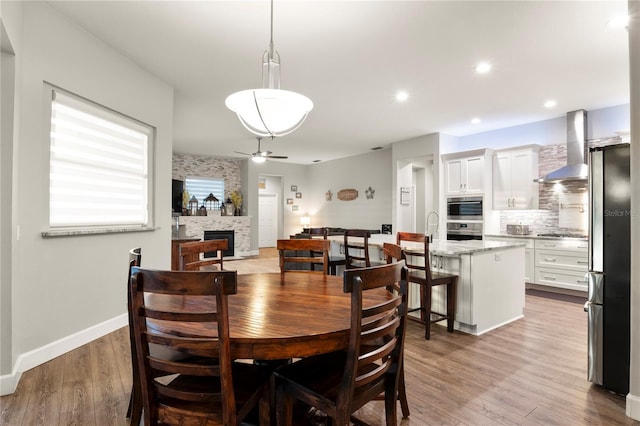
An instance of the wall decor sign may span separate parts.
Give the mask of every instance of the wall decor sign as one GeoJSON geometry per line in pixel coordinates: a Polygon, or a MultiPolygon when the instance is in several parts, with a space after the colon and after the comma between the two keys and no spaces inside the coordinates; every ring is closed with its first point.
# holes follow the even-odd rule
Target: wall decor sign
{"type": "Polygon", "coordinates": [[[358,198],[358,191],[355,189],[343,189],[339,191],[338,190],[337,196],[338,200],[345,201],[349,201],[354,200],[358,198]]]}
{"type": "Polygon", "coordinates": [[[367,199],[373,199],[374,197],[375,191],[370,185],[365,191],[366,200],[367,199]]]}
{"type": "Polygon", "coordinates": [[[291,198],[287,198],[286,201],[287,205],[293,205],[293,201],[295,201],[291,198]]]}
{"type": "Polygon", "coordinates": [[[266,179],[264,178],[259,178],[258,181],[258,188],[261,189],[266,189],[266,179]]]}
{"type": "Polygon", "coordinates": [[[302,197],[302,193],[300,192],[296,192],[295,198],[296,197],[297,199],[301,199],[302,197]]]}
{"type": "Polygon", "coordinates": [[[297,211],[299,210],[299,206],[297,205],[293,205],[292,207],[292,211],[297,211]]]}
{"type": "Polygon", "coordinates": [[[291,192],[297,192],[297,185],[291,185],[290,190],[291,188],[291,192]]]}
{"type": "Polygon", "coordinates": [[[400,204],[403,205],[409,205],[410,203],[410,188],[408,187],[401,187],[400,190],[400,204]]]}

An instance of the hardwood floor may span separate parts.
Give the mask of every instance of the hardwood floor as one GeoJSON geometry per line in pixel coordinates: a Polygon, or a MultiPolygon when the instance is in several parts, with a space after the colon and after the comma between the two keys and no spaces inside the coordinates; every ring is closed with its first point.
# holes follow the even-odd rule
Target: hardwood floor
{"type": "MultiPolygon", "coordinates": [[[[410,321],[405,349],[406,381],[411,417],[402,420],[401,425],[639,425],[625,415],[624,397],[612,394],[586,381],[586,316],[580,303],[541,296],[538,292],[526,296],[525,318],[478,337],[457,332],[447,333],[445,327],[433,327],[431,341],[424,341],[421,325],[410,321]]],[[[0,398],[0,425],[126,425],[125,415],[131,384],[128,331],[124,328],[24,373],[15,393],[0,398]]],[[[375,425],[384,425],[383,402],[373,402],[358,412],[359,417],[375,425]]]]}

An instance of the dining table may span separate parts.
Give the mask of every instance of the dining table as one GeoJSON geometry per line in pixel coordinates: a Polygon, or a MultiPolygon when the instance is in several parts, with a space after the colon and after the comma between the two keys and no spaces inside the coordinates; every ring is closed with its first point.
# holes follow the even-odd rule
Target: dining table
{"type": "MultiPolygon", "coordinates": [[[[339,276],[325,275],[321,273],[289,271],[284,273],[254,273],[237,275],[237,292],[228,297],[229,332],[231,348],[231,354],[234,359],[250,359],[264,361],[306,357],[346,349],[349,343],[351,314],[351,294],[343,292],[343,278],[339,276]]],[[[374,306],[390,297],[386,291],[365,294],[363,300],[364,306],[374,306]]],[[[204,335],[216,332],[208,329],[207,322],[182,330],[164,330],[182,333],[204,335]]],[[[201,304],[216,303],[210,297],[197,301],[184,302],[201,304]]],[[[154,304],[154,300],[147,300],[149,304],[154,304]]]]}

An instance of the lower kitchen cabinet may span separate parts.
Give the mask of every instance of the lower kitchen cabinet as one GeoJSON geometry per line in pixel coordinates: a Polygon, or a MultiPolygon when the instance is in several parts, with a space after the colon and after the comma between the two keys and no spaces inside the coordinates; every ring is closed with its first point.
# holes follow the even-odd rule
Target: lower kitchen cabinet
{"type": "Polygon", "coordinates": [[[580,291],[587,291],[588,287],[586,278],[586,274],[588,270],[588,244],[585,240],[567,239],[547,240],[541,239],[535,241],[535,284],[580,291]]]}

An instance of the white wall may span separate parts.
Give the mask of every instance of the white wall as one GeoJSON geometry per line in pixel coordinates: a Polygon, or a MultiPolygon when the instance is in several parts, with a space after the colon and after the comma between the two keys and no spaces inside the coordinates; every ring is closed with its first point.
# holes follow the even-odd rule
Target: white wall
{"type": "Polygon", "coordinates": [[[303,192],[304,207],[312,219],[313,226],[323,226],[377,230],[381,230],[381,225],[391,223],[391,213],[392,193],[391,189],[392,175],[391,150],[384,149],[357,156],[310,165],[308,173],[309,198],[303,192]],[[357,189],[359,198],[351,201],[338,200],[337,195],[341,189],[357,189]],[[370,187],[375,191],[372,199],[367,199],[365,191],[370,187]],[[330,190],[333,194],[331,202],[327,200],[325,194],[330,190]]]}
{"type": "MultiPolygon", "coordinates": [[[[402,231],[412,232],[412,205],[400,205],[400,187],[410,187],[413,183],[413,163],[424,164],[433,160],[432,174],[433,178],[432,188],[424,188],[433,195],[430,204],[425,199],[425,205],[432,205],[440,214],[441,208],[439,200],[442,193],[442,185],[440,175],[440,153],[441,139],[446,139],[447,135],[437,134],[431,134],[392,144],[392,159],[393,171],[392,175],[393,187],[392,202],[393,232],[402,231]]],[[[442,220],[439,229],[443,229],[442,220]]],[[[443,215],[439,214],[441,219],[443,215]]]]}
{"type": "MultiPolygon", "coordinates": [[[[454,138],[451,143],[444,146],[442,154],[490,147],[494,149],[498,149],[531,144],[545,145],[566,143],[567,135],[566,114],[553,119],[536,122],[454,138]]],[[[587,139],[595,139],[616,136],[615,131],[630,129],[630,122],[629,105],[627,104],[587,112],[587,139]]]]}
{"type": "Polygon", "coordinates": [[[312,198],[309,192],[308,177],[307,170],[309,166],[270,161],[260,164],[247,160],[243,160],[243,192],[247,197],[246,211],[251,218],[251,250],[258,250],[258,196],[259,192],[258,185],[259,176],[281,176],[282,187],[279,199],[281,204],[282,218],[279,227],[280,231],[278,237],[279,239],[286,238],[293,234],[301,231],[300,217],[309,209],[308,205],[312,198]],[[293,197],[298,206],[299,211],[292,211],[291,206],[286,206],[286,199],[293,197]],[[295,185],[302,194],[302,199],[295,199],[295,194],[290,191],[291,185],[295,185]]]}
{"type": "Polygon", "coordinates": [[[53,10],[46,2],[17,2],[9,6],[21,9],[21,14],[4,15],[4,1],[2,20],[14,20],[6,25],[9,37],[23,38],[15,48],[20,76],[17,89],[17,135],[14,139],[14,188],[15,192],[12,247],[14,265],[10,284],[12,296],[11,342],[2,341],[2,356],[10,345],[11,371],[3,370],[0,383],[2,394],[15,385],[21,372],[126,323],[126,272],[129,248],[142,246],[144,267],[168,268],[170,264],[170,217],[173,92],[170,87],[53,10]],[[40,233],[48,228],[48,165],[49,139],[46,130],[45,104],[49,102],[44,91],[45,81],[156,127],[155,155],[152,166],[155,172],[153,205],[158,231],[44,239],[40,233]]]}

